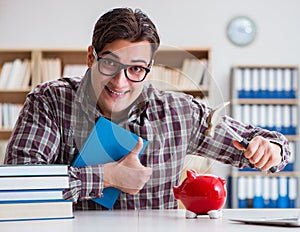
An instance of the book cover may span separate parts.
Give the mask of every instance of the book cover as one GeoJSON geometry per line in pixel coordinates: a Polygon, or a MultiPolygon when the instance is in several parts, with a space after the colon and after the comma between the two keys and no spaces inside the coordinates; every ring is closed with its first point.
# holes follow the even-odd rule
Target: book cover
{"type": "MultiPolygon", "coordinates": [[[[118,125],[103,117],[100,117],[96,123],[84,144],[78,155],[72,165],[78,167],[85,166],[108,163],[109,162],[113,162],[118,160],[125,156],[133,149],[137,142],[138,136],[131,132],[126,130],[118,125]]],[[[120,193],[120,190],[112,187],[103,189],[103,198],[98,198],[92,199],[97,203],[109,209],[112,208],[120,193]]],[[[139,155],[141,155],[146,147],[148,142],[145,140],[143,140],[143,148],[139,155]]]]}

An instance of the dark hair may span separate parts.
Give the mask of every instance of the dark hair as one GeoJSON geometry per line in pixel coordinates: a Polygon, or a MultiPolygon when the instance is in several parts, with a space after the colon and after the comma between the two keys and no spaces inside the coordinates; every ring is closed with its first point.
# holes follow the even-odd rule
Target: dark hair
{"type": "Polygon", "coordinates": [[[148,17],[145,13],[138,9],[134,11],[129,8],[117,8],[109,11],[100,17],[96,23],[94,29],[93,33],[92,44],[97,52],[102,51],[105,45],[114,41],[118,39],[122,39],[127,40],[131,42],[138,42],[146,40],[150,42],[152,49],[152,57],[158,48],[160,43],[160,39],[156,28],[154,24],[148,17]]]}

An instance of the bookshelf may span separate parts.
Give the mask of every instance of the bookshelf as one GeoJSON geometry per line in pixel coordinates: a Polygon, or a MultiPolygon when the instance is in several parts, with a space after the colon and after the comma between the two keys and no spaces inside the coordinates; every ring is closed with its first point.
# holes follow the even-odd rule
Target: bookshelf
{"type": "MultiPolygon", "coordinates": [[[[0,71],[2,71],[3,67],[6,62],[12,62],[17,59],[24,60],[26,59],[31,61],[30,83],[26,87],[20,88],[0,88],[0,105],[8,103],[11,104],[23,104],[29,91],[34,87],[40,83],[47,80],[44,73],[44,69],[56,70],[51,78],[54,79],[64,75],[69,75],[65,72],[70,65],[78,66],[77,72],[81,72],[76,75],[83,75],[86,68],[87,54],[87,49],[70,48],[66,49],[55,48],[53,49],[0,49],[0,71]],[[46,60],[56,61],[55,66],[50,66],[46,69],[43,62],[46,60]]],[[[166,66],[176,70],[182,68],[184,59],[190,58],[193,59],[206,59],[209,67],[210,63],[210,49],[206,48],[161,48],[157,53],[155,60],[155,64],[165,65],[166,66]]],[[[208,96],[208,85],[202,87],[187,89],[189,88],[184,89],[185,92],[197,97],[203,98],[208,96]]],[[[5,140],[9,139],[12,128],[4,128],[0,124],[0,140],[5,140]]],[[[68,73],[71,75],[75,73],[68,73]]]]}
{"type": "Polygon", "coordinates": [[[4,69],[5,64],[9,63],[13,63],[17,58],[22,62],[26,60],[30,62],[29,67],[30,71],[36,68],[36,64],[33,60],[33,51],[29,49],[0,49],[0,68],[1,72],[0,81],[1,82],[0,89],[0,107],[1,113],[0,140],[7,140],[11,133],[12,125],[7,126],[7,122],[4,123],[4,118],[8,109],[7,104],[12,105],[21,105],[25,101],[27,93],[30,91],[32,84],[31,79],[32,81],[32,74],[29,73],[28,82],[26,86],[14,87],[19,85],[13,83],[12,87],[7,87],[9,78],[4,79],[4,75],[1,73],[4,69]],[[2,81],[6,80],[6,82],[2,81]]]}
{"type": "Polygon", "coordinates": [[[233,168],[230,177],[231,187],[231,208],[294,208],[299,206],[299,154],[300,149],[299,138],[299,71],[297,66],[246,66],[234,66],[231,70],[231,98],[232,102],[231,113],[233,117],[243,122],[271,130],[279,131],[286,136],[290,143],[292,151],[292,156],[288,164],[285,169],[278,173],[267,174],[259,171],[252,170],[248,168],[242,169],[233,168]]]}
{"type": "MultiPolygon", "coordinates": [[[[151,80],[155,79],[162,80],[168,83],[166,87],[176,91],[182,91],[195,97],[203,98],[208,97],[209,93],[209,74],[211,70],[211,52],[210,48],[180,48],[166,47],[162,47],[157,51],[155,59],[154,66],[163,66],[164,71],[157,73],[152,72],[151,80]],[[193,77],[196,77],[196,80],[188,81],[186,84],[181,82],[177,83],[171,82],[176,78],[183,80],[193,79],[193,77]],[[180,75],[177,77],[171,75],[169,79],[161,79],[165,76],[168,76],[168,71],[172,71],[180,75]],[[193,64],[195,66],[188,66],[190,63],[190,61],[194,61],[193,64]],[[200,71],[196,69],[200,67],[200,71]],[[188,65],[186,66],[186,62],[188,65]]],[[[158,86],[162,87],[160,82],[158,86]]]]}

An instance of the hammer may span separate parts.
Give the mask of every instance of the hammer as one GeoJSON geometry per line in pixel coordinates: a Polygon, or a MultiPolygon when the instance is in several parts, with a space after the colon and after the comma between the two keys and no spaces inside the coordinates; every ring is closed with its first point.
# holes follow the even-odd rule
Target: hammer
{"type": "MultiPolygon", "coordinates": [[[[214,132],[215,128],[217,125],[221,125],[223,129],[224,129],[235,139],[246,149],[247,148],[249,144],[248,140],[247,140],[239,135],[239,134],[230,127],[223,121],[221,120],[220,113],[226,106],[230,104],[230,102],[223,102],[225,103],[221,104],[211,111],[207,119],[208,127],[205,133],[207,135],[205,136],[214,137],[214,132]]],[[[277,167],[272,167],[268,170],[273,173],[277,171],[277,167]]]]}

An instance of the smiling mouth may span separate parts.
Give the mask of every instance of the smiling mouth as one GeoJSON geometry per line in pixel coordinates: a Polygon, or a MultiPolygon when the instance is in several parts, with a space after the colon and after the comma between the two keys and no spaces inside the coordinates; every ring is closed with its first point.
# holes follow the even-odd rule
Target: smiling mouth
{"type": "Polygon", "coordinates": [[[120,96],[124,95],[130,91],[128,90],[124,92],[118,92],[114,91],[107,86],[105,86],[105,89],[112,94],[120,96]]]}

